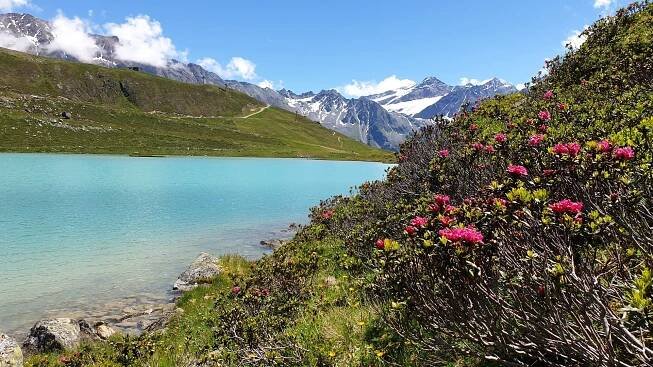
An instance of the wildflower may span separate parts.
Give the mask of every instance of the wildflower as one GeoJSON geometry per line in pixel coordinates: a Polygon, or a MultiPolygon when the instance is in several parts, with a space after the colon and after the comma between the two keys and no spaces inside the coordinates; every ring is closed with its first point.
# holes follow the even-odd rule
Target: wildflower
{"type": "Polygon", "coordinates": [[[526,176],[529,174],[528,173],[527,169],[523,166],[519,165],[515,165],[509,164],[507,170],[507,172],[513,175],[520,176],[526,176]]]}
{"type": "Polygon", "coordinates": [[[454,218],[447,216],[440,216],[439,219],[440,224],[445,227],[447,227],[452,223],[454,222],[454,218]]]}
{"type": "Polygon", "coordinates": [[[559,143],[555,145],[552,149],[553,153],[560,155],[568,155],[572,157],[573,157],[577,156],[580,151],[581,147],[579,143],[575,142],[571,143],[559,143]]]}
{"type": "Polygon", "coordinates": [[[528,141],[528,144],[531,146],[537,146],[541,144],[541,143],[544,139],[544,135],[540,134],[536,134],[536,135],[531,136],[528,141]]]}
{"type": "Polygon", "coordinates": [[[538,127],[538,129],[541,133],[545,133],[547,132],[549,127],[547,125],[543,124],[538,127]]]}
{"type": "Polygon", "coordinates": [[[411,226],[418,228],[422,228],[426,227],[428,223],[428,219],[424,217],[417,216],[411,220],[411,226]]]}
{"type": "Polygon", "coordinates": [[[580,213],[583,209],[583,202],[574,202],[568,199],[565,199],[558,202],[549,205],[549,208],[555,213],[559,214],[566,213],[575,215],[580,213]]]}
{"type": "Polygon", "coordinates": [[[633,159],[635,155],[634,150],[630,147],[619,147],[621,148],[616,148],[613,153],[615,158],[619,160],[628,160],[633,159]]]}
{"type": "Polygon", "coordinates": [[[443,207],[449,204],[450,202],[450,197],[447,195],[440,194],[436,194],[434,197],[434,199],[435,203],[442,207],[443,207]]]}
{"type": "Polygon", "coordinates": [[[444,211],[446,214],[450,214],[456,211],[457,209],[458,208],[452,205],[447,205],[444,207],[444,211]]]}
{"type": "Polygon", "coordinates": [[[491,154],[495,152],[495,148],[491,145],[487,145],[485,148],[485,152],[491,154]]]}
{"type": "Polygon", "coordinates": [[[232,291],[231,289],[232,294],[236,295],[240,293],[241,292],[241,288],[239,286],[236,286],[232,287],[232,291]]]}
{"type": "Polygon", "coordinates": [[[327,220],[333,217],[334,213],[334,211],[332,210],[325,210],[322,214],[322,218],[327,220]]]}
{"type": "Polygon", "coordinates": [[[538,115],[539,119],[543,121],[549,121],[551,120],[551,116],[550,112],[546,110],[543,110],[538,113],[538,115]]]}
{"type": "Polygon", "coordinates": [[[443,237],[450,241],[455,242],[465,242],[471,244],[477,244],[483,242],[483,235],[479,231],[474,228],[463,228],[451,228],[441,229],[438,233],[443,237]]]}
{"type": "Polygon", "coordinates": [[[484,148],[483,144],[482,144],[478,142],[474,143],[473,142],[472,147],[473,149],[479,151],[483,149],[484,148]]]}
{"type": "Polygon", "coordinates": [[[563,111],[567,109],[567,105],[563,103],[559,103],[557,106],[560,111],[563,111]]]}
{"type": "Polygon", "coordinates": [[[496,142],[501,144],[506,142],[507,141],[507,137],[506,134],[502,133],[497,133],[494,138],[496,142]]]}
{"type": "Polygon", "coordinates": [[[384,250],[385,246],[384,245],[384,240],[382,239],[378,239],[375,244],[375,247],[380,250],[384,250]]]}
{"type": "Polygon", "coordinates": [[[478,130],[478,125],[474,124],[472,124],[469,126],[469,130],[471,131],[475,131],[478,130]]]}
{"type": "Polygon", "coordinates": [[[544,100],[551,100],[549,99],[553,98],[554,94],[552,90],[547,90],[544,94],[543,96],[544,100]]]}
{"type": "Polygon", "coordinates": [[[405,227],[405,232],[410,236],[414,236],[417,232],[417,228],[413,226],[409,226],[405,227]]]}
{"type": "Polygon", "coordinates": [[[441,158],[447,158],[449,155],[449,150],[445,149],[443,149],[438,152],[438,153],[441,158]]]}
{"type": "Polygon", "coordinates": [[[610,142],[609,141],[604,139],[597,143],[596,150],[601,153],[606,153],[611,151],[612,150],[612,146],[610,142]]]}

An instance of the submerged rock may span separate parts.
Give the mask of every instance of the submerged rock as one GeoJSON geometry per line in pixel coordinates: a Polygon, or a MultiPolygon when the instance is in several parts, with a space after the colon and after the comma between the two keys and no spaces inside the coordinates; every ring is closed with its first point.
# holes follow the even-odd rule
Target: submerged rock
{"type": "Polygon", "coordinates": [[[0,333],[0,367],[19,367],[23,366],[23,356],[22,351],[20,347],[16,341],[12,338],[4,334],[0,333]]]}
{"type": "Polygon", "coordinates": [[[93,328],[86,322],[82,320],[80,321],[68,318],[56,318],[58,319],[43,320],[38,322],[31,328],[28,336],[22,346],[28,350],[38,352],[45,352],[58,351],[77,347],[82,340],[87,339],[96,339],[97,337],[93,328]]]}
{"type": "Polygon", "coordinates": [[[206,253],[201,253],[198,258],[194,260],[187,270],[181,274],[173,286],[173,290],[188,291],[195,288],[201,284],[210,282],[220,274],[221,270],[219,264],[219,259],[206,253]]]}

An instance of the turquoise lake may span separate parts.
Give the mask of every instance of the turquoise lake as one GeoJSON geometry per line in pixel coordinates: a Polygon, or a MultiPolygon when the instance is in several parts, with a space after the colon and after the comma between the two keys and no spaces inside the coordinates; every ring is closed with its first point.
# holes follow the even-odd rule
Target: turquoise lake
{"type": "Polygon", "coordinates": [[[258,244],[262,240],[281,237],[290,223],[306,223],[309,208],[332,195],[349,193],[351,188],[364,182],[383,178],[388,165],[378,163],[321,161],[293,159],[215,158],[191,157],[141,158],[117,156],[27,154],[0,154],[0,275],[3,285],[0,289],[0,331],[23,331],[45,315],[65,315],[67,310],[90,308],[115,299],[143,294],[166,299],[176,277],[202,250],[214,254],[236,253],[253,259],[270,251],[258,244]]]}

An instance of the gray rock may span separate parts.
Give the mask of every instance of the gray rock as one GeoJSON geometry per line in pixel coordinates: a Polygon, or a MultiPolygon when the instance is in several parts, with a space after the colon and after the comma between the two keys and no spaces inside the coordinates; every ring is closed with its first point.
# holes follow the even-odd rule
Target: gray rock
{"type": "Polygon", "coordinates": [[[108,339],[115,334],[116,334],[116,331],[112,328],[106,324],[102,323],[98,323],[95,327],[95,331],[98,337],[103,340],[107,340],[108,339]]]}
{"type": "Polygon", "coordinates": [[[82,340],[87,339],[96,339],[97,337],[92,327],[86,322],[82,320],[80,321],[68,318],[56,318],[58,319],[43,320],[38,322],[32,327],[28,336],[22,346],[29,351],[44,352],[58,351],[77,347],[82,340]]]}
{"type": "Polygon", "coordinates": [[[187,270],[181,274],[173,286],[173,290],[188,291],[193,289],[202,284],[211,282],[216,277],[220,274],[221,270],[220,266],[218,265],[219,259],[206,253],[201,253],[198,258],[194,260],[187,270]]]}
{"type": "Polygon", "coordinates": [[[23,366],[23,356],[22,351],[20,347],[16,341],[12,338],[6,335],[0,333],[0,367],[19,367],[23,366]]]}
{"type": "Polygon", "coordinates": [[[273,240],[268,240],[260,241],[260,243],[261,245],[269,248],[275,250],[282,246],[286,241],[278,239],[271,239],[273,240]]]}

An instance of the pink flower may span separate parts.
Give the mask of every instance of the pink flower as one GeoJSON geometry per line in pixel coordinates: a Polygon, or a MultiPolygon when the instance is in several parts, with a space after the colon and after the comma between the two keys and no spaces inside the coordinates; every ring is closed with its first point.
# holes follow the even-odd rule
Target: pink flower
{"type": "Polygon", "coordinates": [[[385,244],[383,239],[378,239],[375,244],[375,247],[380,250],[384,250],[385,248],[385,244]]]}
{"type": "Polygon", "coordinates": [[[513,175],[520,176],[526,176],[529,174],[528,173],[527,169],[523,166],[519,165],[515,165],[509,164],[507,170],[507,172],[513,175]]]}
{"type": "Polygon", "coordinates": [[[567,109],[567,105],[563,103],[559,103],[557,106],[560,111],[563,111],[567,109]]]}
{"type": "Polygon", "coordinates": [[[236,286],[232,287],[232,294],[236,295],[240,293],[241,292],[241,288],[239,286],[236,286]]]}
{"type": "Polygon", "coordinates": [[[551,100],[549,99],[553,98],[554,94],[552,90],[547,90],[544,94],[543,96],[544,100],[551,100]]]}
{"type": "Polygon", "coordinates": [[[441,158],[447,158],[449,155],[449,150],[445,149],[443,149],[438,152],[438,153],[441,158]]]}
{"type": "Polygon", "coordinates": [[[552,150],[555,154],[562,155],[568,155],[572,157],[573,157],[577,156],[580,151],[581,147],[579,143],[575,142],[571,143],[559,143],[555,145],[552,149],[552,150]]]}
{"type": "Polygon", "coordinates": [[[448,214],[450,214],[456,211],[457,209],[458,208],[452,205],[446,205],[444,209],[444,212],[448,214]]]}
{"type": "Polygon", "coordinates": [[[543,110],[538,113],[538,115],[539,119],[543,121],[549,121],[551,120],[551,116],[550,112],[546,110],[543,110]]]}
{"type": "Polygon", "coordinates": [[[544,139],[544,135],[540,134],[536,134],[536,135],[531,136],[528,141],[528,144],[531,146],[537,146],[541,144],[541,143],[544,139]]]}
{"type": "Polygon", "coordinates": [[[597,143],[597,151],[601,153],[606,153],[611,151],[612,149],[612,145],[609,141],[604,139],[604,140],[601,141],[597,143]]]}
{"type": "Polygon", "coordinates": [[[438,232],[441,236],[452,242],[465,242],[471,244],[477,244],[483,242],[483,235],[479,231],[474,228],[466,228],[449,228],[443,229],[438,232]]]}
{"type": "Polygon", "coordinates": [[[634,150],[630,147],[619,147],[621,148],[616,148],[614,151],[614,156],[616,159],[625,161],[634,158],[635,154],[634,150]]]}
{"type": "Polygon", "coordinates": [[[495,148],[491,145],[487,145],[485,148],[486,153],[490,153],[490,154],[495,152],[495,148]]]}
{"type": "Polygon", "coordinates": [[[428,219],[424,217],[417,216],[411,220],[411,225],[417,228],[421,228],[426,227],[428,223],[428,219]]]}
{"type": "Polygon", "coordinates": [[[332,210],[325,210],[322,214],[322,218],[327,220],[331,218],[334,214],[334,211],[332,210]]]}
{"type": "Polygon", "coordinates": [[[546,133],[548,130],[548,126],[546,125],[542,125],[538,127],[538,130],[542,133],[546,133]]]}
{"type": "Polygon", "coordinates": [[[408,226],[405,228],[405,232],[410,236],[414,236],[416,234],[417,230],[417,228],[413,226],[408,226]]]}
{"type": "Polygon", "coordinates": [[[497,143],[505,143],[507,140],[507,138],[506,134],[502,133],[497,133],[494,138],[497,143]]]}
{"type": "Polygon", "coordinates": [[[473,142],[472,147],[473,149],[479,151],[483,149],[484,148],[483,144],[482,144],[478,142],[474,143],[473,142]]]}
{"type": "Polygon", "coordinates": [[[452,222],[453,224],[454,220],[452,217],[446,216],[440,216],[439,219],[440,224],[445,227],[448,227],[452,222]]]}
{"type": "Polygon", "coordinates": [[[580,213],[583,209],[583,202],[574,202],[568,199],[565,199],[558,202],[549,205],[549,208],[555,213],[559,214],[566,213],[575,215],[580,213]]]}
{"type": "Polygon", "coordinates": [[[434,197],[434,199],[435,203],[439,205],[441,207],[443,207],[449,204],[450,202],[450,197],[447,195],[440,194],[436,194],[434,197]]]}

